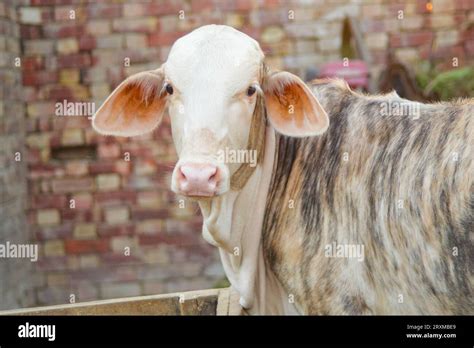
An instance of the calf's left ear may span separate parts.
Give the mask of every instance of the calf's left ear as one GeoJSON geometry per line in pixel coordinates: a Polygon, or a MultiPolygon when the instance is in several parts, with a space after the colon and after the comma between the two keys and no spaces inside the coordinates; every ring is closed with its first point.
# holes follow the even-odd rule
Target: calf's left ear
{"type": "Polygon", "coordinates": [[[93,127],[96,131],[102,134],[128,137],[143,134],[151,131],[158,126],[162,118],[166,104],[166,95],[163,89],[164,76],[161,67],[160,69],[138,73],[129,77],[118,86],[106,100],[95,114],[92,121],[93,127]]]}
{"type": "Polygon", "coordinates": [[[285,71],[273,73],[268,77],[264,87],[265,101],[268,115],[270,122],[277,131],[287,136],[300,137],[319,135],[325,132],[329,124],[329,120],[325,111],[306,84],[298,77],[285,71]]]}

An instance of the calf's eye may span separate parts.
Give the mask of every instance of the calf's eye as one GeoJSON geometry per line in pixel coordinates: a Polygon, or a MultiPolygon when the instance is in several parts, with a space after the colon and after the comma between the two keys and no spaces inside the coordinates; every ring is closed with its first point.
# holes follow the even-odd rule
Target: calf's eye
{"type": "Polygon", "coordinates": [[[166,84],[165,88],[167,93],[170,95],[172,95],[174,91],[172,86],[170,84],[166,84]]]}
{"type": "Polygon", "coordinates": [[[254,95],[256,91],[256,87],[252,86],[249,86],[247,90],[247,96],[249,96],[249,97],[253,95],[253,93],[254,95]]]}

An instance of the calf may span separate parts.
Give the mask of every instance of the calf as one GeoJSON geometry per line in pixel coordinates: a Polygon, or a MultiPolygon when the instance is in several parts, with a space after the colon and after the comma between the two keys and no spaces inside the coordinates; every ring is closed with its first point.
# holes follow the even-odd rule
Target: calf
{"type": "Polygon", "coordinates": [[[146,133],[157,127],[165,110],[169,109],[173,138],[179,159],[173,172],[171,187],[177,193],[197,200],[203,215],[203,238],[218,247],[227,277],[240,295],[240,303],[248,313],[267,314],[382,314],[415,313],[430,314],[473,313],[471,264],[473,259],[472,237],[473,225],[473,175],[472,145],[474,133],[472,122],[473,104],[467,101],[450,104],[424,105],[406,101],[393,94],[375,97],[356,95],[342,81],[325,81],[308,87],[296,76],[286,72],[271,72],[264,63],[264,56],[257,42],[230,27],[210,25],[200,28],[178,40],[172,47],[168,59],[159,69],[134,75],[119,85],[94,116],[93,127],[102,134],[130,136],[146,133]],[[240,161],[222,154],[257,154],[257,161],[240,161]]]}

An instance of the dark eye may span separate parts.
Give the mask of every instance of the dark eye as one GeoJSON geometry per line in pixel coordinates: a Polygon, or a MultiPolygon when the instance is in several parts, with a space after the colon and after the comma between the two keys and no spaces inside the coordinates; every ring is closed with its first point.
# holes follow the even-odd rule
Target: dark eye
{"type": "Polygon", "coordinates": [[[167,93],[170,95],[172,95],[174,91],[172,86],[170,84],[166,84],[165,88],[167,93]]]}
{"type": "Polygon", "coordinates": [[[256,91],[256,87],[254,86],[249,86],[247,90],[247,96],[249,96],[249,97],[253,95],[253,93],[254,95],[256,91]]]}

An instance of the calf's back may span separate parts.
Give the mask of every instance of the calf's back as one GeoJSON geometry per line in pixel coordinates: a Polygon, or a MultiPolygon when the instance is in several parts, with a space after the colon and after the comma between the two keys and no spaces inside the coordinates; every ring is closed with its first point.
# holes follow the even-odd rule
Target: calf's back
{"type": "Polygon", "coordinates": [[[292,138],[278,135],[275,166],[267,204],[263,232],[263,239],[266,261],[303,313],[318,314],[474,314],[472,287],[474,212],[474,164],[473,159],[474,125],[474,103],[468,100],[436,104],[420,104],[401,99],[394,93],[382,96],[364,96],[351,91],[343,82],[335,80],[313,84],[312,90],[330,116],[330,128],[320,137],[292,138]],[[363,259],[327,253],[331,248],[345,246],[363,248],[363,259]]]}

